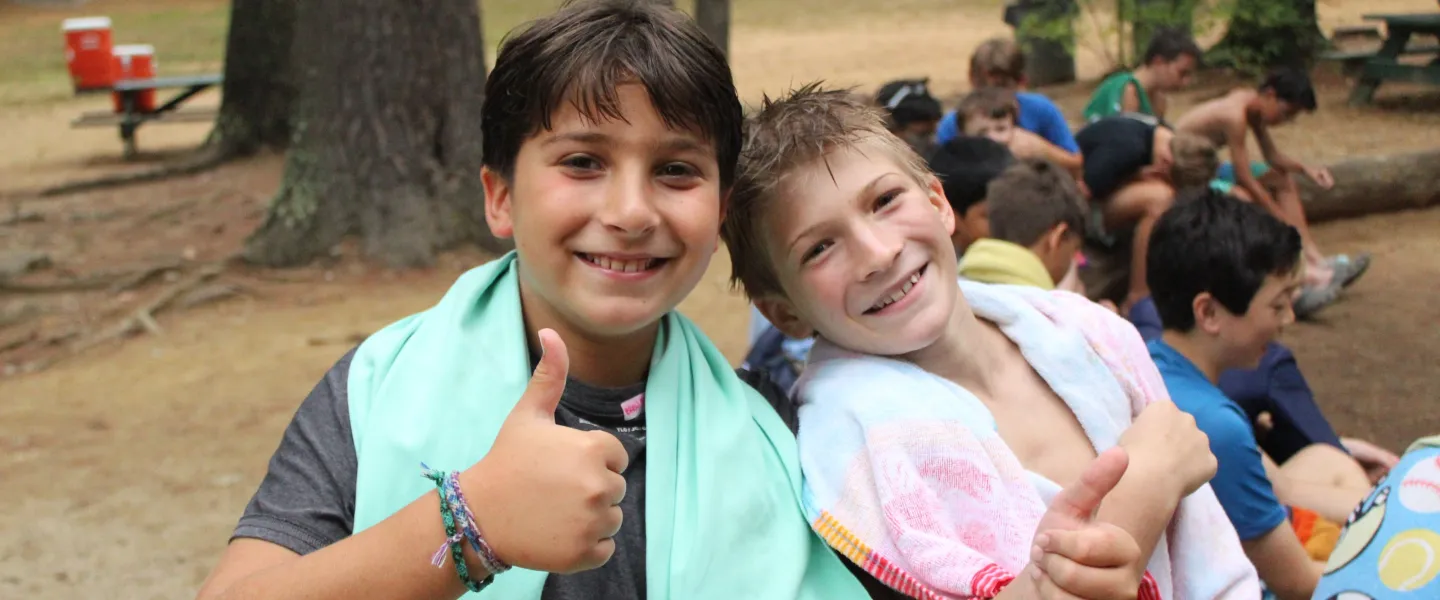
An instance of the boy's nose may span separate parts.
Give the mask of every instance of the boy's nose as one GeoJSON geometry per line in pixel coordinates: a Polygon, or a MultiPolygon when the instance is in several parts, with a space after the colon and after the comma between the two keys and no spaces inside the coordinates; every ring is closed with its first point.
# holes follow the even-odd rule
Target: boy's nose
{"type": "Polygon", "coordinates": [[[598,216],[600,221],[609,230],[628,236],[639,236],[649,233],[658,225],[660,218],[653,204],[647,178],[638,176],[618,176],[613,178],[607,189],[605,201],[598,216]]]}
{"type": "Polygon", "coordinates": [[[861,279],[868,279],[872,277],[889,271],[897,260],[903,247],[903,240],[878,227],[861,227],[857,233],[855,246],[857,253],[861,279]]]}

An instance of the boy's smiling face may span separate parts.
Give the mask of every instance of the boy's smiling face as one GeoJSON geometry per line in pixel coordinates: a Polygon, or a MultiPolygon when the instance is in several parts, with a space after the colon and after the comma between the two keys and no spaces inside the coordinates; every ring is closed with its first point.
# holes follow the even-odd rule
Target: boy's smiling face
{"type": "Polygon", "coordinates": [[[497,236],[515,237],[527,320],[593,339],[627,335],[656,324],[661,315],[675,307],[698,283],[718,245],[721,210],[721,178],[714,144],[693,132],[670,129],[654,108],[644,86],[626,83],[615,90],[624,119],[588,120],[569,102],[562,103],[551,119],[551,129],[543,129],[523,142],[509,181],[488,169],[485,173],[487,219],[497,236]]]}
{"type": "Polygon", "coordinates": [[[1268,274],[1252,299],[1244,315],[1234,315],[1212,300],[1213,307],[1208,315],[1197,314],[1197,324],[1208,326],[1222,346],[1224,355],[1230,359],[1225,367],[1251,369],[1257,368],[1269,344],[1278,338],[1286,326],[1294,322],[1293,300],[1300,286],[1302,266],[1298,266],[1293,272],[1284,275],[1268,274]]]}
{"type": "Polygon", "coordinates": [[[923,187],[880,146],[862,143],[859,147],[841,148],[791,174],[766,217],[765,238],[768,253],[786,297],[757,298],[757,306],[786,333],[795,336],[817,333],[838,345],[854,351],[891,356],[913,352],[933,344],[945,330],[957,302],[956,260],[950,238],[956,220],[937,180],[923,187]]]}

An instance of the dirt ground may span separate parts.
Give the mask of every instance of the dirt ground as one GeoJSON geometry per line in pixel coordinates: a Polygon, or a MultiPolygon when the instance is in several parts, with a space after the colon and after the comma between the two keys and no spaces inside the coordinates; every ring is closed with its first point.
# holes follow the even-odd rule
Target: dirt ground
{"type": "MultiPolygon", "coordinates": [[[[78,178],[128,171],[182,154],[205,138],[204,124],[142,129],[140,164],[120,160],[120,144],[110,129],[72,130],[66,124],[81,111],[102,109],[107,99],[16,95],[0,75],[0,127],[10,142],[0,146],[0,259],[26,251],[46,254],[50,265],[17,281],[35,286],[100,280],[87,291],[0,292],[0,451],[0,598],[70,597],[100,589],[116,598],[173,598],[190,596],[213,564],[297,404],[325,369],[358,337],[434,302],[458,274],[488,258],[470,249],[446,254],[433,269],[400,273],[365,264],[348,245],[307,268],[276,272],[234,266],[156,316],[155,330],[69,357],[64,349],[110,329],[208,264],[233,254],[259,220],[283,170],[282,157],[264,156],[199,175],[125,188],[52,198],[34,198],[34,189],[78,178]],[[63,358],[40,372],[25,373],[22,365],[63,358]],[[138,269],[154,276],[126,281],[138,269]]],[[[1433,301],[1440,273],[1440,208],[1322,224],[1315,231],[1328,252],[1374,251],[1375,266],[1336,306],[1286,333],[1330,418],[1348,435],[1368,437],[1397,450],[1416,437],[1440,431],[1440,375],[1433,369],[1440,352],[1440,306],[1433,301]]],[[[738,2],[732,56],[743,95],[750,99],[816,78],[873,88],[890,77],[930,74],[941,94],[958,94],[967,51],[983,38],[1004,32],[997,5],[910,0],[900,3],[925,18],[903,21],[892,15],[822,14],[802,29],[748,12],[759,2],[738,2]]],[[[1320,76],[1322,109],[1277,132],[1278,142],[1303,159],[1328,162],[1354,155],[1396,152],[1433,146],[1440,123],[1440,92],[1400,87],[1384,90],[1378,108],[1346,108],[1346,83],[1333,74],[1320,76]]],[[[729,270],[723,252],[681,310],[696,320],[733,361],[745,350],[746,304],[724,284],[729,270]]],[[[1357,23],[1359,12],[1434,10],[1429,0],[1370,2],[1321,2],[1324,26],[1357,23]]],[[[1093,82],[1049,90],[1072,116],[1077,114],[1093,82]]],[[[1236,81],[1209,80],[1179,100],[1177,110],[1236,81]]],[[[61,18],[9,8],[0,0],[0,20],[61,18]]],[[[1081,76],[1096,77],[1106,68],[1097,57],[1081,53],[1081,76]]],[[[99,0],[81,11],[121,5],[99,0]]],[[[186,64],[201,70],[215,66],[198,59],[186,64]]],[[[145,0],[170,8],[179,2],[145,0]]]]}

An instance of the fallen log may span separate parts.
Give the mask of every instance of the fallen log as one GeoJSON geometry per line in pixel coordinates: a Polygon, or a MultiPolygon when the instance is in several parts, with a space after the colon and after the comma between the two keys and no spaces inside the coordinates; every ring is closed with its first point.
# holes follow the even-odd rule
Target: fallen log
{"type": "MultiPolygon", "coordinates": [[[[1392,155],[1355,157],[1329,165],[1336,184],[1331,189],[1323,190],[1303,176],[1298,177],[1302,202],[1310,222],[1328,221],[1381,213],[1440,206],[1440,148],[1418,152],[1392,155]]],[[[1093,300],[1108,299],[1118,303],[1123,300],[1127,290],[1130,264],[1130,240],[1127,232],[1113,232],[1121,238],[1116,246],[1110,248],[1087,242],[1084,249],[1088,264],[1081,272],[1087,295],[1093,300]]]]}
{"type": "Polygon", "coordinates": [[[1440,205],[1440,148],[1420,152],[1381,156],[1365,156],[1351,158],[1329,166],[1336,184],[1330,189],[1324,191],[1304,177],[1299,178],[1302,201],[1310,221],[1316,222],[1440,205]]]}

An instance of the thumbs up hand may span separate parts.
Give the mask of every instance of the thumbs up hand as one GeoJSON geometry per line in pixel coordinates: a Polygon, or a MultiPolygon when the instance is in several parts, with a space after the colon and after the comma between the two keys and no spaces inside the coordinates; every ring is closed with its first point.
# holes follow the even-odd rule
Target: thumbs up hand
{"type": "Polygon", "coordinates": [[[1128,456],[1123,448],[1116,447],[1099,455],[1087,468],[1077,483],[1062,490],[1055,498],[1039,524],[1032,553],[1032,562],[1021,576],[1032,581],[1016,583],[1034,585],[1032,597],[1053,600],[1094,599],[1129,599],[1137,597],[1147,557],[1142,557],[1137,541],[1120,527],[1094,520],[1096,512],[1104,498],[1118,483],[1128,467],[1128,456]]]}
{"type": "Polygon", "coordinates": [[[604,431],[581,431],[557,425],[554,414],[564,390],[568,371],[568,353],[559,335],[548,329],[538,332],[543,354],[526,390],[505,421],[486,457],[460,475],[461,483],[484,537],[499,558],[513,566],[555,573],[569,573],[596,568],[606,563],[615,551],[614,537],[623,523],[619,504],[626,492],[623,472],[628,464],[628,454],[618,439],[604,431]]]}

